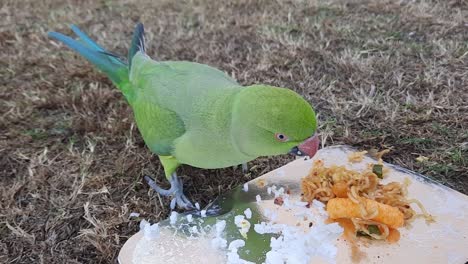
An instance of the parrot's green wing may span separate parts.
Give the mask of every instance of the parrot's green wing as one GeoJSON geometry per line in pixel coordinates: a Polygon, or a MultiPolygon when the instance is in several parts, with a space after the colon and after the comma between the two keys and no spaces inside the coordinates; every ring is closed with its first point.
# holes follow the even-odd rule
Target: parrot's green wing
{"type": "Polygon", "coordinates": [[[146,144],[152,152],[162,156],[170,156],[173,150],[174,140],[181,136],[185,133],[185,127],[183,122],[175,112],[161,106],[149,100],[141,100],[141,99],[132,104],[132,106],[136,122],[139,130],[146,144]]]}
{"type": "MultiPolygon", "coordinates": [[[[210,94],[217,93],[232,89],[233,86],[241,88],[236,81],[223,72],[207,65],[192,62],[182,61],[164,61],[160,62],[152,60],[146,55],[142,53],[137,53],[132,60],[132,67],[130,73],[130,81],[136,91],[138,100],[148,100],[161,106],[176,112],[183,118],[192,116],[187,112],[193,110],[194,103],[199,102],[195,98],[217,97],[210,94]]],[[[203,98],[201,102],[207,102],[203,98]]]]}
{"type": "Polygon", "coordinates": [[[232,105],[234,97],[242,87],[233,79],[223,72],[207,65],[182,61],[167,61],[159,62],[152,60],[143,53],[138,53],[133,57],[130,75],[130,82],[134,90],[135,96],[131,103],[136,117],[136,121],[146,143],[157,155],[168,155],[173,156],[181,163],[203,168],[220,168],[242,163],[252,158],[239,153],[231,143],[230,126],[232,105]]]}

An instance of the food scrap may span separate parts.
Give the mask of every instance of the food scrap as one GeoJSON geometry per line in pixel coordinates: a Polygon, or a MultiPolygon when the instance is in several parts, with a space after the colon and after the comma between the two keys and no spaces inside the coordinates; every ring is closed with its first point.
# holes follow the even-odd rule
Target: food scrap
{"type": "Polygon", "coordinates": [[[404,224],[404,215],[398,208],[385,204],[377,202],[374,200],[364,198],[362,202],[364,208],[361,208],[361,204],[355,202],[348,198],[333,198],[327,202],[327,211],[331,219],[346,218],[354,218],[367,219],[384,224],[392,228],[401,228],[404,224]],[[369,216],[368,212],[371,212],[369,216]]]}
{"type": "MultiPolygon", "coordinates": [[[[264,263],[310,263],[313,258],[319,257],[328,263],[332,263],[336,262],[336,257],[338,250],[336,244],[336,240],[343,232],[343,228],[336,223],[325,223],[328,216],[324,208],[323,203],[316,201],[312,201],[310,210],[303,211],[301,214],[295,214],[297,220],[301,221],[307,215],[314,224],[305,231],[301,224],[295,226],[286,224],[272,222],[268,216],[269,212],[265,209],[265,214],[270,220],[266,222],[261,222],[258,224],[254,224],[254,231],[259,234],[277,234],[277,236],[271,238],[270,243],[271,250],[266,253],[266,258],[264,263]]],[[[304,208],[304,205],[300,206],[294,204],[293,207],[304,208]]]]}
{"type": "Polygon", "coordinates": [[[246,239],[247,239],[247,234],[250,229],[251,225],[249,221],[245,219],[245,216],[243,215],[239,215],[235,216],[235,224],[238,228],[241,235],[246,239]]]}
{"type": "Polygon", "coordinates": [[[262,201],[261,196],[260,195],[256,195],[256,202],[258,203],[262,201]]]}
{"type": "Polygon", "coordinates": [[[256,185],[260,188],[261,188],[265,187],[267,183],[265,179],[259,179],[256,181],[256,185]]]}
{"type": "Polygon", "coordinates": [[[348,155],[348,161],[352,163],[360,162],[363,161],[364,157],[364,155],[368,153],[368,151],[361,151],[359,152],[353,152],[348,155]]]}
{"type": "Polygon", "coordinates": [[[379,164],[374,164],[372,168],[372,172],[377,175],[378,178],[383,179],[383,165],[379,164]]]}
{"type": "MultiPolygon", "coordinates": [[[[325,167],[322,160],[316,160],[308,176],[302,179],[301,186],[304,201],[310,202],[316,199],[326,203],[326,209],[330,218],[345,227],[345,235],[355,237],[359,236],[391,242],[396,242],[399,238],[398,228],[402,227],[418,216],[409,204],[414,203],[422,210],[422,216],[429,220],[433,220],[419,201],[407,198],[407,192],[408,180],[403,183],[393,182],[385,184],[380,183],[384,173],[384,168],[380,159],[379,164],[373,164],[366,170],[362,172],[348,169],[343,166],[335,166],[325,167]]],[[[389,150],[379,152],[380,157],[389,150]]]]}
{"type": "Polygon", "coordinates": [[[281,206],[283,205],[284,201],[283,197],[279,196],[280,197],[276,197],[274,200],[274,204],[281,206]]]}
{"type": "Polygon", "coordinates": [[[425,156],[419,155],[421,156],[418,156],[415,160],[422,163],[425,162],[429,161],[429,158],[425,156]]]}
{"type": "Polygon", "coordinates": [[[252,217],[252,212],[250,208],[247,208],[244,212],[244,214],[248,220],[249,219],[252,217]]]}

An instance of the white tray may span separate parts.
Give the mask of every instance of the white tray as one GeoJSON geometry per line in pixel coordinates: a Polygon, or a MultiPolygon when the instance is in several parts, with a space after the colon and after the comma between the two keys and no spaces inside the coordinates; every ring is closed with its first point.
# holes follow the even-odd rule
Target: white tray
{"type": "MultiPolygon", "coordinates": [[[[359,247],[365,254],[364,263],[466,263],[468,259],[468,197],[454,190],[430,180],[423,176],[397,166],[389,164],[383,164],[391,170],[384,182],[394,181],[403,182],[405,178],[409,178],[412,182],[408,189],[410,198],[418,199],[435,218],[436,222],[429,225],[421,218],[416,219],[409,227],[399,229],[401,236],[399,243],[389,244],[384,242],[372,241],[366,246],[359,247]]],[[[355,150],[345,146],[337,146],[321,149],[312,160],[298,159],[282,167],[249,182],[249,197],[257,193],[262,194],[262,202],[251,201],[250,205],[257,208],[274,210],[278,215],[276,222],[285,224],[307,226],[309,222],[304,220],[300,223],[292,210],[274,204],[273,198],[265,195],[266,187],[258,188],[258,180],[263,179],[269,187],[273,185],[286,187],[291,190],[290,200],[300,200],[300,179],[307,175],[311,167],[313,160],[322,159],[326,165],[345,165],[350,168],[357,169],[364,169],[367,164],[376,161],[367,156],[362,162],[350,164],[347,158],[349,153],[355,150]]],[[[146,242],[142,232],[138,232],[127,241],[121,250],[118,259],[121,264],[160,263],[186,263],[190,260],[196,259],[200,263],[219,263],[219,256],[225,253],[212,251],[206,248],[207,242],[197,243],[182,236],[175,236],[169,232],[162,232],[158,242],[146,242]],[[167,259],[161,259],[160,255],[150,255],[158,251],[150,251],[142,249],[141,245],[161,249],[169,246],[174,250],[174,244],[180,245],[180,250],[175,249],[174,259],[181,260],[173,262],[167,259]],[[136,255],[140,255],[140,263],[133,262],[136,255]],[[142,250],[147,252],[138,252],[137,248],[142,250]],[[141,258],[142,254],[146,254],[146,258],[141,258]]],[[[351,263],[350,252],[350,246],[341,238],[336,243],[338,250],[335,263],[351,263]]],[[[323,261],[316,259],[312,263],[318,263],[323,261]]],[[[252,222],[252,227],[257,222],[252,222]]]]}

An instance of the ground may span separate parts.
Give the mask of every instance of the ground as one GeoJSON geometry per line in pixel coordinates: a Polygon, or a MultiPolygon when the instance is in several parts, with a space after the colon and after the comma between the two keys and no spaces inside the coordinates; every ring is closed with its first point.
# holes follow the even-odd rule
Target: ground
{"type": "MultiPolygon", "coordinates": [[[[287,1],[255,0],[224,1],[212,0],[172,1],[44,0],[3,0],[0,6],[0,194],[0,263],[114,263],[120,246],[138,230],[139,218],[129,218],[130,212],[139,212],[142,218],[157,221],[168,216],[168,200],[155,195],[141,179],[144,174],[154,175],[162,185],[167,186],[159,161],[145,146],[135,125],[131,110],[118,90],[86,61],[61,45],[47,38],[46,33],[51,30],[69,33],[68,25],[73,22],[112,52],[125,55],[136,23],[141,20],[146,26],[149,55],[159,60],[190,60],[215,66],[234,76],[243,84],[262,83],[291,88],[304,96],[317,110],[324,146],[347,144],[362,149],[392,149],[385,160],[424,174],[463,193],[468,193],[468,6],[467,1],[384,1],[287,1]]],[[[240,169],[206,170],[184,167],[179,171],[185,180],[188,196],[204,205],[222,192],[287,163],[292,157],[260,158],[250,164],[251,171],[245,176],[240,169]]]]}

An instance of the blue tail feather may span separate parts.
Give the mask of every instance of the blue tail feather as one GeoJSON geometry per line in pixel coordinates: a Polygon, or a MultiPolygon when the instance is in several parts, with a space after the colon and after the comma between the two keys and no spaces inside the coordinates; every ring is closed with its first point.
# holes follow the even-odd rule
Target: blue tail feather
{"type": "Polygon", "coordinates": [[[81,40],[81,42],[73,39],[60,33],[54,32],[49,32],[48,36],[57,40],[63,43],[70,48],[74,50],[96,66],[100,70],[107,74],[112,81],[117,84],[124,82],[128,77],[127,65],[115,56],[108,52],[91,39],[76,26],[72,25],[71,27],[74,32],[81,40]]]}
{"type": "Polygon", "coordinates": [[[102,47],[90,38],[87,34],[80,30],[77,26],[72,24],[70,27],[74,33],[78,36],[82,43],[83,43],[89,48],[92,50],[95,50],[103,53],[107,55],[110,55],[109,59],[113,60],[113,61],[118,63],[122,63],[122,62],[119,58],[119,56],[111,53],[107,51],[102,47]]]}
{"type": "Polygon", "coordinates": [[[131,63],[133,58],[137,52],[140,52],[145,53],[145,45],[144,28],[142,23],[138,23],[135,28],[130,48],[128,54],[128,60],[129,68],[131,68],[131,63]]]}
{"type": "Polygon", "coordinates": [[[94,50],[99,51],[105,51],[105,49],[103,48],[94,41],[86,34],[79,29],[76,25],[71,25],[70,27],[75,34],[85,43],[85,45],[94,50]]]}

